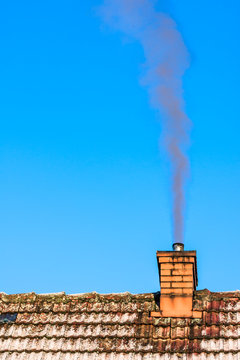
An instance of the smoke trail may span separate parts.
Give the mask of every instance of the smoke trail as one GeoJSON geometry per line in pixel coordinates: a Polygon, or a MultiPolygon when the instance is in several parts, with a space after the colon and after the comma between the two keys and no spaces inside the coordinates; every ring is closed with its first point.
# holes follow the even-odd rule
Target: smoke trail
{"type": "Polygon", "coordinates": [[[182,77],[188,66],[188,54],[181,35],[176,28],[176,23],[166,14],[156,11],[154,7],[156,1],[152,0],[105,0],[100,9],[101,15],[106,23],[115,29],[120,30],[131,37],[138,40],[142,45],[146,60],[146,73],[144,77],[144,83],[148,88],[152,104],[160,111],[163,120],[164,140],[171,163],[172,171],[173,213],[173,234],[175,242],[183,242],[183,217],[185,197],[184,192],[184,188],[188,170],[188,161],[185,153],[185,149],[189,139],[188,130],[190,122],[183,110],[184,106],[182,86],[182,77]]]}

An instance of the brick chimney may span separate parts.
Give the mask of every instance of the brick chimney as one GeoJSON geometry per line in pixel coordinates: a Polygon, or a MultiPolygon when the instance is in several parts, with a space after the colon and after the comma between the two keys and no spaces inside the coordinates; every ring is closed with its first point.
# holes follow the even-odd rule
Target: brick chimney
{"type": "Polygon", "coordinates": [[[197,275],[196,251],[184,251],[184,245],[176,242],[173,246],[174,251],[157,251],[157,258],[161,290],[160,297],[160,315],[163,317],[198,317],[199,314],[193,311],[193,294],[196,289],[197,283],[197,275]]]}

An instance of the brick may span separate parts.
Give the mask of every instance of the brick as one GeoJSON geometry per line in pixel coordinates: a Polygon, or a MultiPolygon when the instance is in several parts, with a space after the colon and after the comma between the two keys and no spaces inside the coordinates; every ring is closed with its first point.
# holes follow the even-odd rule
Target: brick
{"type": "Polygon", "coordinates": [[[174,264],[174,269],[184,269],[184,264],[182,263],[178,263],[174,264]]]}
{"type": "Polygon", "coordinates": [[[161,288],[161,294],[172,294],[170,293],[179,294],[192,294],[193,292],[194,291],[190,288],[161,288]]]}
{"type": "Polygon", "coordinates": [[[174,263],[174,269],[190,270],[193,268],[193,264],[189,263],[174,263]]]}
{"type": "Polygon", "coordinates": [[[164,270],[174,269],[176,265],[172,264],[162,263],[161,266],[161,271],[164,270]]]}
{"type": "Polygon", "coordinates": [[[185,295],[183,296],[187,295],[192,296],[193,292],[192,289],[173,288],[169,288],[163,289],[161,287],[161,295],[165,296],[176,295],[185,295]]]}
{"type": "Polygon", "coordinates": [[[193,269],[193,264],[191,263],[184,263],[183,266],[184,270],[186,270],[193,269]]]}
{"type": "Polygon", "coordinates": [[[173,258],[169,257],[159,257],[158,260],[159,263],[169,263],[173,262],[173,258]]]}
{"type": "Polygon", "coordinates": [[[163,282],[167,281],[172,282],[172,281],[176,282],[180,282],[183,281],[183,277],[181,276],[161,276],[161,283],[163,280],[163,282]]]}
{"type": "Polygon", "coordinates": [[[193,289],[189,288],[183,288],[182,291],[183,291],[183,295],[189,295],[193,296],[193,289]]]}
{"type": "Polygon", "coordinates": [[[188,276],[193,275],[193,271],[189,269],[185,270],[181,269],[182,270],[178,269],[173,269],[172,271],[172,275],[181,275],[186,276],[184,275],[188,276]]]}
{"type": "Polygon", "coordinates": [[[170,288],[171,287],[171,283],[169,282],[162,282],[161,280],[161,288],[170,288]]]}
{"type": "Polygon", "coordinates": [[[180,294],[184,293],[182,291],[182,289],[172,289],[174,288],[165,289],[161,287],[161,295],[163,295],[168,294],[166,295],[173,294],[180,294]]]}
{"type": "Polygon", "coordinates": [[[167,276],[171,275],[171,270],[161,270],[161,278],[163,276],[167,276]]]}
{"type": "Polygon", "coordinates": [[[192,296],[193,291],[190,289],[174,288],[162,289],[161,287],[161,295],[171,295],[169,294],[176,295],[190,295],[192,296]]]}
{"type": "Polygon", "coordinates": [[[193,282],[172,282],[172,287],[175,288],[193,288],[193,282]]]}
{"type": "Polygon", "coordinates": [[[191,273],[191,276],[182,276],[183,280],[184,281],[185,281],[189,282],[190,280],[190,282],[193,281],[193,277],[191,273]]]}
{"type": "Polygon", "coordinates": [[[162,289],[161,287],[161,294],[183,294],[183,289],[179,288],[170,288],[166,289],[168,288],[164,289],[166,288],[162,289]]]}

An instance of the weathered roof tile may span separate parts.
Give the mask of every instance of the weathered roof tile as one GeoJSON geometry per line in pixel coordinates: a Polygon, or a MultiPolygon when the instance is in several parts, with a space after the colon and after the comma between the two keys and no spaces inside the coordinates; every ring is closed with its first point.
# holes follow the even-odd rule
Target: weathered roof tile
{"type": "Polygon", "coordinates": [[[150,316],[151,311],[159,311],[159,294],[150,294],[132,295],[128,293],[118,294],[100,295],[96,293],[73,295],[66,295],[66,293],[37,295],[33,293],[13,295],[0,294],[0,360],[7,360],[96,360],[220,360],[240,360],[240,293],[213,293],[206,290],[194,292],[194,309],[203,313],[203,317],[198,319],[184,318],[154,318],[150,316]]]}

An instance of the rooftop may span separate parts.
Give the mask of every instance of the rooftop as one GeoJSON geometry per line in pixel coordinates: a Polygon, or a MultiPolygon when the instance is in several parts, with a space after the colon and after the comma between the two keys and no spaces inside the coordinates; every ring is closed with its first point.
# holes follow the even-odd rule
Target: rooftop
{"type": "Polygon", "coordinates": [[[10,295],[0,292],[0,360],[24,359],[37,360],[88,360],[97,359],[112,360],[116,359],[129,360],[167,360],[216,359],[240,360],[240,291],[214,293],[207,290],[193,292],[193,309],[202,313],[201,318],[184,318],[158,317],[150,316],[155,312],[159,312],[159,299],[160,293],[139,294],[135,295],[129,293],[100,295],[96,293],[69,295],[64,293],[52,294],[38,294],[33,293],[10,295]]]}

